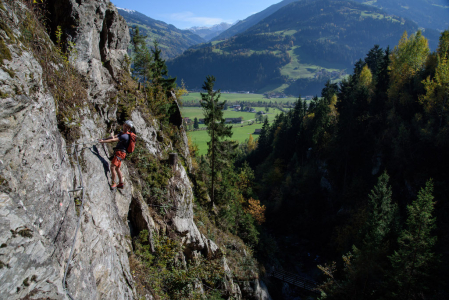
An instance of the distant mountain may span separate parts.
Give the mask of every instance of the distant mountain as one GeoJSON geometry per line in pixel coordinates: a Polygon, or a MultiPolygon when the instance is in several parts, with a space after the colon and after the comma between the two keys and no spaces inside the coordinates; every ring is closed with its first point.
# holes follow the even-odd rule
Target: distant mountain
{"type": "Polygon", "coordinates": [[[118,8],[118,12],[124,17],[129,27],[138,26],[141,34],[147,35],[149,37],[145,40],[150,48],[153,44],[153,40],[157,40],[162,51],[163,57],[165,59],[170,59],[182,54],[185,50],[194,45],[206,42],[204,39],[188,30],[181,30],[172,25],[151,18],[139,12],[122,8],[118,8]]]}
{"type": "Polygon", "coordinates": [[[272,14],[281,8],[289,4],[299,0],[285,0],[273,5],[258,13],[254,14],[250,16],[244,20],[240,21],[239,22],[223,32],[212,40],[221,40],[226,39],[243,32],[249,28],[255,25],[265,18],[272,14]]]}
{"type": "MultiPolygon", "coordinates": [[[[384,48],[389,45],[395,47],[404,31],[414,33],[419,29],[416,23],[406,19],[389,15],[381,9],[351,1],[335,0],[303,0],[293,2],[281,8],[244,32],[227,40],[207,44],[198,49],[189,49],[184,54],[169,62],[168,67],[172,76],[177,76],[179,80],[183,79],[189,88],[199,88],[207,75],[213,75],[217,78],[216,88],[235,90],[252,90],[260,92],[272,91],[283,92],[295,95],[318,94],[326,80],[340,80],[351,71],[354,63],[361,58],[377,43],[384,48]]],[[[431,45],[434,50],[438,40],[431,40],[431,45]]],[[[435,31],[429,30],[431,36],[436,37],[435,31]]]]}
{"type": "Polygon", "coordinates": [[[410,19],[418,23],[419,26],[425,28],[429,28],[441,31],[444,30],[449,29],[449,0],[372,0],[368,1],[364,0],[355,0],[355,1],[381,8],[390,14],[410,19]]]}
{"type": "Polygon", "coordinates": [[[223,22],[222,23],[208,27],[193,27],[186,30],[188,30],[196,34],[204,39],[204,40],[209,41],[218,35],[232,26],[232,24],[223,22]]]}

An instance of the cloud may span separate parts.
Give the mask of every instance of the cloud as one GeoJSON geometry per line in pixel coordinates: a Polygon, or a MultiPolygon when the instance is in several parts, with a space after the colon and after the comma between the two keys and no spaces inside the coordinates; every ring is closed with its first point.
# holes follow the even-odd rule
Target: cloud
{"type": "Polygon", "coordinates": [[[225,20],[221,18],[215,18],[207,17],[195,16],[195,14],[191,12],[187,11],[184,12],[175,13],[169,14],[169,18],[174,21],[181,21],[190,23],[195,26],[210,26],[224,22],[226,22],[230,23],[230,21],[225,20]]]}

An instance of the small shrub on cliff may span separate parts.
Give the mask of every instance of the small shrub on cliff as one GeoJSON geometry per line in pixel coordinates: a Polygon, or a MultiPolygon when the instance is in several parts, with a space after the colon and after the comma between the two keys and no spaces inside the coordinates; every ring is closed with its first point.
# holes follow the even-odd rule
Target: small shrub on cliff
{"type": "Polygon", "coordinates": [[[213,259],[212,258],[206,259],[199,258],[194,260],[190,263],[183,263],[181,252],[182,248],[178,242],[167,237],[167,236],[153,235],[155,251],[152,254],[148,239],[148,231],[144,229],[134,241],[135,255],[139,263],[137,276],[141,284],[151,291],[156,298],[163,299],[202,299],[203,296],[196,287],[199,282],[213,289],[220,284],[224,275],[224,271],[219,258],[213,259]]]}
{"type": "Polygon", "coordinates": [[[148,150],[144,145],[137,144],[135,150],[129,157],[133,167],[136,169],[139,176],[132,179],[141,187],[142,195],[145,199],[147,203],[163,204],[166,194],[169,179],[173,176],[173,170],[166,164],[165,164],[152,154],[148,150]]]}

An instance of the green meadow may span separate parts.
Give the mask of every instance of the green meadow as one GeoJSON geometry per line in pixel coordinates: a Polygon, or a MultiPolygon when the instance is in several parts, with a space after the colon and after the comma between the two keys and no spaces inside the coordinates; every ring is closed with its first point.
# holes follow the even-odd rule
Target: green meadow
{"type": "MultiPolygon", "coordinates": [[[[261,123],[255,123],[252,125],[246,125],[242,126],[241,124],[234,124],[232,131],[233,131],[233,136],[229,139],[237,141],[241,143],[248,139],[250,135],[254,133],[255,129],[260,129],[264,125],[261,123]]],[[[193,131],[187,133],[190,137],[193,142],[198,146],[199,151],[198,151],[201,156],[207,153],[207,143],[210,139],[210,138],[206,130],[201,130],[199,131],[193,131]]],[[[253,139],[258,139],[258,135],[253,135],[253,139]]]]}
{"type": "MultiPolygon", "coordinates": [[[[229,124],[233,126],[233,135],[231,139],[239,142],[240,143],[244,142],[256,129],[262,128],[263,123],[255,123],[251,125],[246,124],[247,121],[255,120],[255,113],[241,112],[236,112],[229,109],[224,111],[224,118],[234,118],[243,117],[244,124],[229,124]]],[[[187,132],[193,142],[198,146],[200,155],[207,154],[207,142],[210,140],[206,130],[200,130],[198,131],[193,131],[187,132]]],[[[181,109],[182,117],[188,117],[193,120],[195,117],[199,119],[204,118],[202,108],[198,107],[183,107],[181,109]]],[[[269,108],[269,112],[265,115],[268,117],[269,122],[272,122],[277,114],[281,112],[279,109],[273,108],[269,108]]],[[[254,107],[257,111],[261,110],[265,111],[264,107],[254,107]]],[[[206,126],[200,123],[200,128],[204,127],[206,126]]],[[[253,138],[257,139],[258,135],[254,135],[253,138]]]]}
{"type": "MultiPolygon", "coordinates": [[[[234,111],[229,109],[223,111],[224,118],[234,118],[243,117],[243,121],[249,121],[254,120],[255,116],[255,112],[248,112],[234,111]]],[[[181,110],[182,116],[183,118],[187,117],[193,120],[195,117],[199,119],[204,118],[203,111],[201,107],[182,107],[181,110]]],[[[280,111],[279,109],[270,107],[268,113],[265,115],[268,116],[270,123],[274,118],[280,111]]],[[[265,107],[253,107],[257,111],[265,111],[265,107]]]]}
{"type": "MultiPolygon", "coordinates": [[[[251,94],[223,93],[222,91],[221,95],[220,100],[226,100],[229,102],[260,102],[258,101],[277,103],[296,102],[297,98],[296,97],[278,98],[274,98],[268,99],[261,94],[251,94]]],[[[199,92],[192,92],[182,96],[181,101],[186,102],[194,101],[199,103],[201,96],[199,92]]]]}

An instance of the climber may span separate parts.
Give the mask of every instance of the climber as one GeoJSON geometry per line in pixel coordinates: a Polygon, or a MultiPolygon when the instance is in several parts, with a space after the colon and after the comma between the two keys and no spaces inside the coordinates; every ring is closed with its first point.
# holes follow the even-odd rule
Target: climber
{"type": "Polygon", "coordinates": [[[111,169],[112,184],[111,189],[120,188],[121,190],[124,186],[124,182],[122,173],[120,169],[121,165],[121,162],[125,159],[127,152],[133,152],[131,151],[127,151],[131,140],[131,137],[134,136],[134,143],[135,141],[135,135],[130,132],[134,126],[132,121],[128,120],[123,124],[123,131],[116,135],[108,138],[99,140],[100,143],[109,143],[118,142],[114,149],[115,153],[111,162],[110,171],[111,169]],[[119,183],[115,181],[118,173],[119,183]]]}

